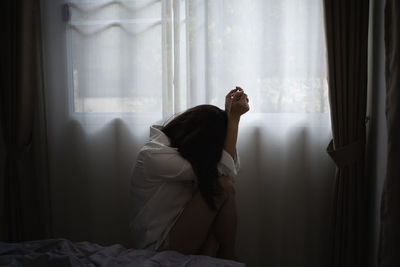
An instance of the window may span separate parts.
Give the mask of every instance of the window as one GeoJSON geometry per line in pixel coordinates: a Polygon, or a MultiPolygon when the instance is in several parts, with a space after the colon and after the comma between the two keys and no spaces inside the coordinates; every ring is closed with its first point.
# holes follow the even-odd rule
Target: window
{"type": "Polygon", "coordinates": [[[110,114],[114,113],[137,114],[158,114],[164,118],[197,104],[208,103],[222,106],[225,94],[230,88],[239,85],[246,89],[251,98],[252,112],[267,113],[328,113],[327,88],[325,65],[325,49],[321,0],[302,1],[298,0],[256,0],[252,1],[226,0],[157,0],[117,1],[69,0],[66,5],[68,61],[70,102],[70,111],[75,114],[110,114]]]}
{"type": "Polygon", "coordinates": [[[210,97],[211,103],[220,103],[224,95],[217,89],[228,86],[233,81],[248,89],[251,96],[253,111],[264,113],[328,113],[328,88],[326,79],[325,46],[322,9],[322,0],[256,0],[252,1],[228,0],[226,1],[209,1],[208,12],[208,50],[209,86],[213,92],[210,97]]]}
{"type": "Polygon", "coordinates": [[[167,105],[170,101],[168,93],[172,78],[168,73],[171,69],[172,62],[171,57],[173,47],[172,38],[173,28],[171,22],[171,1],[161,1],[69,1],[65,8],[65,16],[68,21],[67,26],[67,41],[70,102],[70,110],[75,113],[163,113],[163,105],[167,105]]]}

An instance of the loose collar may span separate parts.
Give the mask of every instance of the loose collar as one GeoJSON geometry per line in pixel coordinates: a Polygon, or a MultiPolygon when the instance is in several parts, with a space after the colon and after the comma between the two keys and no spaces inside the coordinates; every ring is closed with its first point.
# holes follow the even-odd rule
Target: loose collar
{"type": "Polygon", "coordinates": [[[150,140],[155,142],[163,144],[167,146],[171,145],[170,144],[170,142],[169,138],[160,130],[164,127],[160,125],[152,125],[150,128],[150,140]]]}

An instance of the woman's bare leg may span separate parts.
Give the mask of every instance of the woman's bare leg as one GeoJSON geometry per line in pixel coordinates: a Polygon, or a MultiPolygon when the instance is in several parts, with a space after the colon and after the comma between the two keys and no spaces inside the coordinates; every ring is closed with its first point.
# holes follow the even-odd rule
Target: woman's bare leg
{"type": "Polygon", "coordinates": [[[219,182],[223,190],[222,194],[214,198],[217,210],[211,210],[199,192],[196,193],[186,206],[179,219],[169,233],[169,249],[175,250],[185,254],[196,254],[201,253],[206,244],[207,239],[212,232],[214,234],[219,245],[218,256],[229,259],[235,259],[235,249],[236,227],[237,221],[236,214],[235,191],[230,178],[223,176],[219,178],[219,182]]]}
{"type": "Polygon", "coordinates": [[[203,245],[199,254],[213,257],[217,257],[218,252],[219,248],[219,244],[213,232],[212,232],[208,235],[207,239],[203,245]]]}
{"type": "Polygon", "coordinates": [[[222,258],[236,260],[235,246],[236,238],[237,219],[235,195],[234,192],[231,192],[228,197],[227,201],[224,203],[223,207],[217,215],[214,225],[214,232],[220,246],[218,252],[217,257],[222,258]]]}

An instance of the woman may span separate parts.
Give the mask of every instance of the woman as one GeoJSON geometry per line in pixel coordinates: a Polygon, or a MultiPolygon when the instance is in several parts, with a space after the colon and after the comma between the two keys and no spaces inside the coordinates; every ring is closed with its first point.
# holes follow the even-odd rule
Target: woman
{"type": "Polygon", "coordinates": [[[236,144],[240,117],[249,110],[248,100],[247,96],[241,88],[237,87],[226,95],[225,111],[211,105],[201,105],[190,109],[175,118],[164,126],[152,126],[150,130],[150,140],[140,151],[133,171],[131,183],[131,192],[133,200],[133,216],[130,225],[133,236],[135,247],[157,250],[175,250],[184,254],[200,254],[235,260],[236,216],[235,191],[233,185],[233,178],[237,175],[238,163],[236,153],[236,144]]]}

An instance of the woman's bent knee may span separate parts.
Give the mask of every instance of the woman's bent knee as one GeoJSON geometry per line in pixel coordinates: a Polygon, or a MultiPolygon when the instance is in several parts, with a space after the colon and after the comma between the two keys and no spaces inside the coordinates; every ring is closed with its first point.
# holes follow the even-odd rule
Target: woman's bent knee
{"type": "Polygon", "coordinates": [[[218,179],[219,188],[218,189],[218,193],[215,195],[214,200],[215,205],[217,209],[218,210],[222,207],[224,203],[230,199],[234,198],[236,193],[233,182],[231,178],[227,176],[220,176],[218,179]]]}
{"type": "Polygon", "coordinates": [[[233,182],[232,178],[231,178],[227,176],[220,176],[218,179],[219,184],[223,194],[228,194],[229,196],[233,196],[237,193],[236,192],[233,182]]]}

